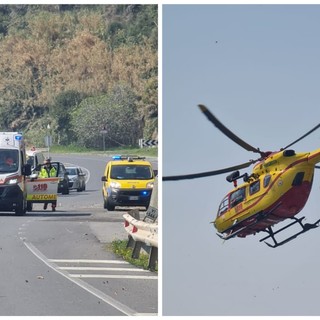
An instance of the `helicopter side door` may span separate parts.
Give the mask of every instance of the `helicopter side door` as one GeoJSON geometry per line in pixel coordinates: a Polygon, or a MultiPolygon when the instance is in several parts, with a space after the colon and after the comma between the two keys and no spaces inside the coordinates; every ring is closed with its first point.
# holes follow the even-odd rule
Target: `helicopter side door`
{"type": "Polygon", "coordinates": [[[246,188],[245,186],[238,189],[230,194],[230,208],[232,208],[236,207],[236,206],[244,201],[246,197],[246,188]]]}
{"type": "Polygon", "coordinates": [[[245,186],[236,190],[224,197],[219,206],[217,217],[219,217],[229,210],[235,207],[240,204],[245,200],[246,196],[246,188],[245,186]]]}

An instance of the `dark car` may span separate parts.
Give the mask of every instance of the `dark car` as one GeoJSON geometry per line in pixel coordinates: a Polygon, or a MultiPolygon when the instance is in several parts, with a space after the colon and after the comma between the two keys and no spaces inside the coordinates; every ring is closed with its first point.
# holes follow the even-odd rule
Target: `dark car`
{"type": "Polygon", "coordinates": [[[67,166],[66,169],[69,179],[69,189],[75,189],[79,192],[84,191],[86,188],[86,176],[84,172],[82,171],[81,167],[75,166],[67,166]]]}
{"type": "MultiPolygon", "coordinates": [[[[57,162],[58,166],[57,168],[58,172],[58,176],[60,179],[58,186],[58,193],[67,194],[69,194],[69,178],[65,167],[62,162],[57,162]]],[[[53,164],[54,166],[54,163],[53,164]]]]}

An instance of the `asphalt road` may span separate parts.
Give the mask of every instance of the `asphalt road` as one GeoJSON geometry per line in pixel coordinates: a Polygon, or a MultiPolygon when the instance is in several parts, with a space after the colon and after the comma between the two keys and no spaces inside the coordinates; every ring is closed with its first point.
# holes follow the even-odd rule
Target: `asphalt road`
{"type": "MultiPolygon", "coordinates": [[[[123,226],[123,214],[128,208],[120,208],[113,212],[103,209],[101,190],[101,178],[108,158],[104,156],[74,155],[52,155],[52,160],[81,166],[87,173],[87,186],[84,192],[71,191],[69,195],[58,195],[57,212],[44,211],[41,204],[34,205],[33,211],[23,216],[16,216],[12,213],[0,213],[0,316],[113,316],[136,315],[155,315],[158,311],[158,280],[157,273],[143,270],[127,263],[113,254],[108,245],[113,239],[126,239],[127,235],[123,226]]],[[[156,161],[153,166],[158,167],[156,161]]]]}

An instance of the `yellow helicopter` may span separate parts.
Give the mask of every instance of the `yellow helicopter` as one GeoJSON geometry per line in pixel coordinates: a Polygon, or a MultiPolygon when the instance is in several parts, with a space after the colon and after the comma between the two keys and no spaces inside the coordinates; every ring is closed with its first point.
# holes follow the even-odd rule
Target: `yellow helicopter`
{"type": "Polygon", "coordinates": [[[200,110],[219,130],[236,143],[245,149],[261,156],[257,159],[235,166],[213,171],[173,176],[164,176],[162,181],[172,181],[199,178],[233,172],[227,176],[227,181],[233,182],[235,188],[224,197],[219,206],[217,216],[213,223],[218,232],[219,237],[226,240],[236,237],[244,237],[265,231],[268,235],[260,240],[261,242],[271,237],[273,244],[265,242],[268,246],[275,248],[292,240],[299,235],[319,226],[320,219],[313,223],[302,223],[304,217],[297,218],[295,217],[304,207],[308,199],[311,190],[315,168],[320,168],[316,165],[320,160],[320,149],[304,153],[297,153],[289,148],[319,128],[319,124],[298,139],[278,151],[273,152],[269,151],[265,152],[246,143],[227,128],[203,105],[199,105],[200,110]],[[295,224],[302,226],[300,231],[279,242],[274,236],[295,224]],[[275,231],[272,226],[286,219],[293,220],[289,224],[275,231]],[[254,164],[251,174],[240,174],[239,170],[246,168],[254,164]],[[238,186],[237,181],[242,178],[244,182],[238,186]]]}

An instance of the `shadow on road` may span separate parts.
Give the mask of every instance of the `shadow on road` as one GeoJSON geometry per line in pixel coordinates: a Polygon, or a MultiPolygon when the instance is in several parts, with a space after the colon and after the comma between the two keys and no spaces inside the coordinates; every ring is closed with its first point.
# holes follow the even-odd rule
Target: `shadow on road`
{"type": "Polygon", "coordinates": [[[28,212],[24,215],[22,216],[18,216],[13,213],[9,212],[4,213],[0,213],[0,217],[3,216],[10,216],[19,218],[20,217],[89,217],[93,214],[91,213],[82,213],[72,212],[54,211],[56,212],[49,211],[33,210],[32,212],[28,212]]]}
{"type": "Polygon", "coordinates": [[[96,190],[92,189],[91,190],[87,190],[79,192],[76,190],[69,190],[69,194],[64,194],[64,195],[60,193],[59,192],[58,197],[63,196],[61,197],[66,197],[82,195],[86,196],[87,195],[91,195],[91,193],[99,191],[100,190],[96,190]]]}

